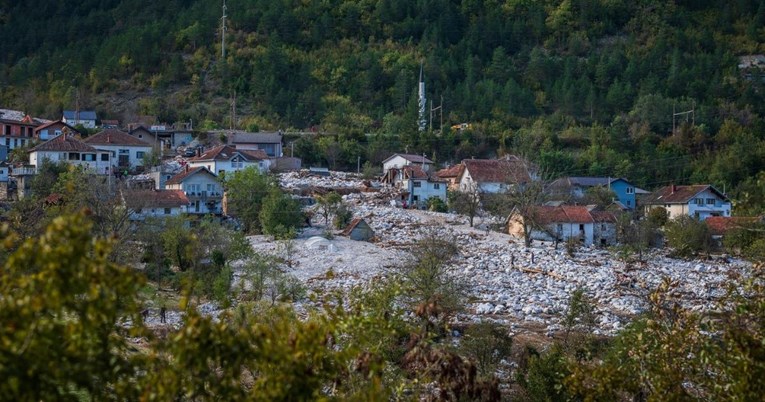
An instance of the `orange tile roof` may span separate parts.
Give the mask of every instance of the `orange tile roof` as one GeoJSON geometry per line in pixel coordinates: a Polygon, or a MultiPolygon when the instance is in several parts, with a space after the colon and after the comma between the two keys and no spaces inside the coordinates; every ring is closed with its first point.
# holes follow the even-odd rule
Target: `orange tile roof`
{"type": "Polygon", "coordinates": [[[135,146],[150,147],[151,145],[123,131],[116,129],[106,129],[85,139],[84,142],[93,145],[118,145],[135,146]]]}
{"type": "Polygon", "coordinates": [[[77,152],[97,152],[97,150],[89,145],[71,135],[60,135],[55,138],[40,144],[29,150],[29,152],[47,151],[50,152],[66,152],[70,151],[77,152]]]}
{"type": "Polygon", "coordinates": [[[518,158],[512,158],[510,159],[498,159],[494,160],[478,159],[466,159],[461,162],[465,167],[465,171],[469,173],[471,178],[478,183],[524,183],[532,181],[526,165],[518,158]]]}

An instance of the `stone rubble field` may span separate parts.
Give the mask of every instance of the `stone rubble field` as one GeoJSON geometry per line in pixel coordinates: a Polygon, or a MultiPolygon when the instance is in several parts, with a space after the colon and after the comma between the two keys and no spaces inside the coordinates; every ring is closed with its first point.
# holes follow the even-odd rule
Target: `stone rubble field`
{"type": "MultiPolygon", "coordinates": [[[[567,309],[568,300],[574,290],[582,286],[596,304],[598,319],[597,334],[612,334],[621,329],[633,316],[647,309],[647,296],[667,278],[676,283],[670,293],[687,308],[697,311],[707,310],[713,307],[717,299],[725,294],[730,276],[746,275],[751,265],[739,260],[723,258],[707,261],[685,261],[664,257],[665,251],[659,250],[647,255],[644,263],[627,266],[607,249],[581,248],[571,258],[561,243],[557,250],[552,245],[535,242],[528,250],[520,240],[503,233],[485,230],[486,225],[501,223],[496,219],[476,218],[476,228],[470,228],[465,217],[453,214],[401,209],[390,206],[392,190],[369,191],[369,185],[352,174],[333,172],[332,177],[312,177],[303,172],[282,174],[279,178],[284,188],[359,189],[342,197],[357,217],[363,217],[376,233],[375,242],[353,241],[337,235],[329,241],[332,246],[308,247],[310,237],[324,233],[323,218],[313,216],[313,228],[306,229],[294,242],[293,267],[286,270],[305,283],[310,292],[323,293],[329,290],[348,290],[355,286],[367,284],[372,278],[385,276],[409,257],[407,252],[419,238],[431,233],[446,239],[453,239],[461,251],[449,267],[450,273],[466,281],[470,296],[469,313],[459,318],[465,322],[488,318],[503,322],[515,327],[529,324],[545,328],[548,335],[561,330],[560,322],[567,309]]],[[[252,236],[251,241],[256,251],[274,255],[284,254],[283,245],[264,236],[252,236]]]]}

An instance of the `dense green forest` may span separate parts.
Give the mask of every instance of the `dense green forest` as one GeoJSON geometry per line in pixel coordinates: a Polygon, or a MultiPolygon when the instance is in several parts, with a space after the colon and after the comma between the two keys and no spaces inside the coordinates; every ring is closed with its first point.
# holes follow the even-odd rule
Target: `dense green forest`
{"type": "Polygon", "coordinates": [[[236,95],[240,129],[312,129],[334,135],[298,139],[294,151],[307,165],[320,163],[339,168],[355,166],[358,156],[375,163],[392,151],[425,152],[441,163],[511,152],[526,154],[552,174],[624,176],[649,189],[671,183],[710,182],[734,196],[736,214],[762,213],[765,163],[763,71],[738,69],[739,56],[765,53],[765,0],[712,1],[532,0],[479,1],[417,0],[304,1],[290,0],[228,0],[226,59],[221,58],[220,21],[223,3],[195,0],[6,1],[0,1],[0,104],[52,117],[79,99],[105,116],[120,118],[130,114],[152,114],[164,121],[193,120],[199,128],[230,127],[230,100],[236,95]],[[427,95],[436,107],[443,101],[444,130],[439,130],[441,115],[435,115],[433,129],[418,134],[416,89],[420,65],[424,68],[427,95]],[[679,119],[673,134],[673,111],[695,111],[679,119]],[[470,122],[470,130],[451,131],[449,125],[470,122]]]}

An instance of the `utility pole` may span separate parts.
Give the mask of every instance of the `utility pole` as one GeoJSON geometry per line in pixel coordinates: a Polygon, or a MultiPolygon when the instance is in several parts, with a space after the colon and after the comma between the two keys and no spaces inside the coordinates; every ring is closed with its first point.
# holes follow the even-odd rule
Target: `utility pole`
{"type": "Polygon", "coordinates": [[[357,159],[357,173],[360,173],[360,156],[358,156],[357,159]]]}
{"type": "Polygon", "coordinates": [[[226,56],[225,53],[225,38],[227,29],[226,24],[226,20],[227,16],[226,14],[227,8],[226,4],[224,0],[222,10],[223,10],[221,31],[221,52],[222,58],[224,61],[226,56]]]}
{"type": "Polygon", "coordinates": [[[676,116],[684,116],[687,123],[690,115],[691,118],[692,126],[695,126],[695,99],[692,104],[692,108],[689,110],[681,112],[675,112],[675,105],[673,102],[673,127],[672,134],[675,135],[676,133],[676,116]]]}
{"type": "Polygon", "coordinates": [[[236,91],[233,92],[232,103],[232,112],[231,116],[230,129],[234,131],[237,127],[236,120],[236,91]]]}
{"type": "Polygon", "coordinates": [[[441,132],[443,124],[443,96],[441,96],[441,104],[438,106],[434,108],[433,106],[433,102],[431,99],[430,104],[430,131],[434,130],[432,126],[433,122],[433,116],[434,112],[439,111],[440,113],[440,119],[439,134],[441,134],[441,132]]]}

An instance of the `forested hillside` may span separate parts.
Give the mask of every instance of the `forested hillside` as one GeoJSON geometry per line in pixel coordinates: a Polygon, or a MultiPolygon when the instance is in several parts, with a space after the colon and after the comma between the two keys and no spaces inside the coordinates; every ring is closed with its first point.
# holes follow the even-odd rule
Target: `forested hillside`
{"type": "Polygon", "coordinates": [[[0,0],[0,103],[53,118],[63,107],[73,107],[76,92],[82,103],[117,119],[129,113],[158,115],[163,121],[192,119],[203,127],[230,127],[229,100],[236,94],[239,128],[312,128],[337,135],[319,139],[300,139],[294,149],[309,164],[354,167],[357,157],[376,162],[391,149],[426,153],[440,162],[519,151],[542,164],[552,174],[625,176],[648,189],[670,183],[711,182],[734,195],[737,214],[762,212],[765,162],[763,81],[761,70],[739,70],[739,56],[765,53],[765,1],[550,0],[462,1],[434,0],[336,0],[318,1],[228,0],[227,57],[222,61],[220,34],[221,3],[198,0],[146,1],[142,0],[24,1],[0,0]],[[440,114],[434,117],[433,132],[417,133],[416,83],[422,63],[428,96],[437,107],[443,98],[444,125],[471,122],[471,130],[438,133],[440,114]],[[694,110],[693,119],[680,118],[673,135],[673,111],[694,110]]]}

